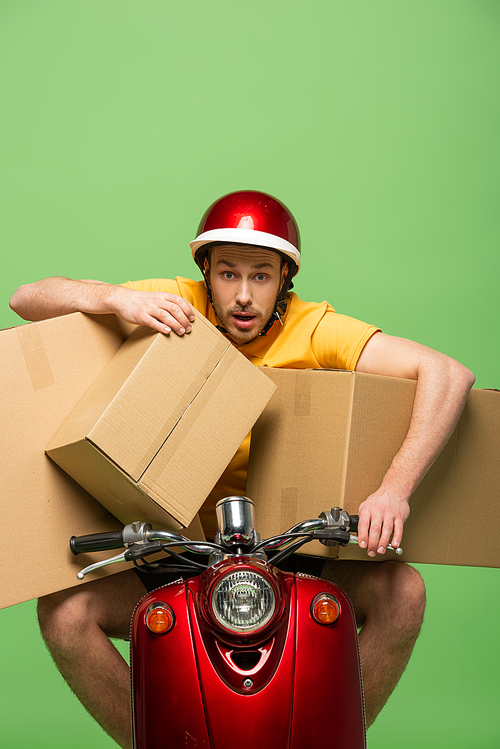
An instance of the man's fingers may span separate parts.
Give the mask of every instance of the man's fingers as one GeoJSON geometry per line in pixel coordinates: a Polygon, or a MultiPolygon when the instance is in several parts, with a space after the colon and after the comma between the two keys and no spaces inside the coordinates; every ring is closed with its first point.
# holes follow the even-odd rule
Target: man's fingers
{"type": "Polygon", "coordinates": [[[392,519],[385,518],[384,521],[381,535],[379,540],[377,549],[377,553],[382,554],[386,552],[387,547],[390,542],[394,527],[392,519]]]}
{"type": "Polygon", "coordinates": [[[180,319],[183,319],[187,322],[192,322],[194,319],[194,314],[190,306],[186,300],[179,296],[170,295],[169,297],[165,296],[165,308],[180,319]]]}
{"type": "MultiPolygon", "coordinates": [[[[148,319],[144,323],[160,332],[168,334],[173,331],[178,335],[183,335],[190,332],[192,328],[191,324],[194,319],[194,314],[185,300],[182,305],[170,299],[163,298],[159,299],[147,299],[149,303],[145,311],[148,319]]],[[[175,298],[181,300],[180,296],[175,298]]]]}
{"type": "Polygon", "coordinates": [[[409,514],[409,506],[407,501],[395,500],[385,493],[381,498],[375,493],[359,506],[358,543],[361,548],[366,548],[367,552],[370,557],[385,553],[390,542],[395,549],[400,546],[403,534],[403,525],[409,514]]]}
{"type": "Polygon", "coordinates": [[[359,517],[357,533],[358,537],[358,545],[362,548],[366,548],[368,542],[369,524],[369,515],[360,513],[359,517]]]}
{"type": "Polygon", "coordinates": [[[368,556],[375,556],[377,552],[379,546],[379,542],[382,529],[382,520],[381,516],[374,516],[372,515],[369,532],[368,541],[368,556]]]}
{"type": "Polygon", "coordinates": [[[184,313],[189,321],[189,322],[193,322],[195,320],[195,316],[193,311],[187,300],[179,296],[176,301],[178,305],[184,313]]]}
{"type": "Polygon", "coordinates": [[[182,314],[175,310],[169,311],[165,309],[159,308],[151,312],[151,316],[157,319],[162,324],[179,335],[190,332],[192,328],[190,321],[182,314]]]}
{"type": "Polygon", "coordinates": [[[172,329],[167,325],[163,322],[155,317],[149,315],[144,317],[144,321],[140,323],[149,327],[163,334],[168,335],[171,333],[172,329]]]}
{"type": "Polygon", "coordinates": [[[360,518],[358,524],[358,545],[362,548],[367,548],[368,556],[375,556],[378,548],[380,534],[382,527],[382,522],[381,517],[372,514],[365,511],[366,512],[360,512],[360,518]]]}
{"type": "Polygon", "coordinates": [[[372,518],[367,533],[361,535],[358,525],[358,543],[361,548],[367,548],[367,552],[369,556],[373,557],[377,554],[384,554],[389,544],[396,548],[401,545],[403,532],[403,523],[400,518],[392,519],[385,518],[382,523],[379,518],[372,518]],[[367,541],[364,539],[367,534],[367,541]]]}
{"type": "Polygon", "coordinates": [[[191,328],[191,323],[194,319],[194,315],[187,302],[180,297],[174,301],[170,299],[166,299],[162,305],[158,309],[158,316],[161,321],[179,335],[190,332],[191,328]]]}
{"type": "Polygon", "coordinates": [[[396,518],[394,525],[394,532],[392,541],[392,545],[395,549],[401,546],[403,534],[403,524],[402,519],[396,518]]]}
{"type": "Polygon", "coordinates": [[[391,539],[392,534],[396,527],[391,518],[384,518],[381,516],[370,514],[369,516],[361,518],[358,524],[358,545],[362,548],[366,548],[369,556],[373,557],[377,554],[384,554],[391,539]]]}
{"type": "Polygon", "coordinates": [[[194,321],[195,317],[192,309],[186,299],[178,295],[164,294],[163,297],[165,301],[164,307],[180,321],[186,324],[194,321]]]}
{"type": "Polygon", "coordinates": [[[119,287],[120,293],[115,295],[114,304],[114,311],[128,322],[140,325],[146,325],[160,332],[168,334],[173,331],[179,335],[190,332],[192,323],[195,318],[194,312],[187,300],[176,294],[153,292],[142,292],[119,287]]]}

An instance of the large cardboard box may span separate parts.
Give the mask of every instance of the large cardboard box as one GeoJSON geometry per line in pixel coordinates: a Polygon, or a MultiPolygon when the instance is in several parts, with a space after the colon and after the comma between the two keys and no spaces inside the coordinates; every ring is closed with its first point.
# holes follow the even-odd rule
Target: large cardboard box
{"type": "MultiPolygon", "coordinates": [[[[262,369],[279,388],[253,429],[247,492],[256,504],[257,527],[263,538],[282,532],[302,520],[316,517],[322,511],[338,505],[355,515],[361,502],[377,489],[394,456],[405,438],[410,422],[416,382],[345,371],[262,369]]],[[[405,525],[402,558],[390,553],[376,559],[398,559],[411,562],[500,567],[500,459],[500,392],[473,389],[458,425],[440,456],[412,497],[410,516],[405,525]]],[[[330,548],[314,542],[303,547],[302,553],[346,559],[370,559],[365,552],[354,545],[330,548]]]]}
{"type": "Polygon", "coordinates": [[[277,387],[243,356],[210,322],[198,314],[191,333],[183,337],[162,335],[148,328],[139,328],[128,338],[89,389],[47,447],[47,454],[105,507],[124,523],[141,520],[178,529],[189,525],[277,387]]]}
{"type": "MultiPolygon", "coordinates": [[[[98,555],[87,555],[77,558],[70,553],[68,544],[70,536],[117,529],[122,525],[94,499],[48,459],[44,452],[46,445],[91,384],[119,348],[132,328],[113,316],[88,316],[78,313],[33,324],[26,324],[0,332],[0,378],[2,399],[0,441],[0,513],[9,538],[3,552],[1,567],[0,608],[75,585],[77,571],[85,564],[99,559],[98,555]]],[[[102,574],[115,571],[107,568],[102,574]]]]}

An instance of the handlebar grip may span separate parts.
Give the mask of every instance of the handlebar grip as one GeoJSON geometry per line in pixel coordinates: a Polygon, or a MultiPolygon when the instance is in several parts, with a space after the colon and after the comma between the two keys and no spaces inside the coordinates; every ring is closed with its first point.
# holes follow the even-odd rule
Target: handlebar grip
{"type": "Polygon", "coordinates": [[[357,515],[351,515],[350,518],[350,532],[355,533],[357,533],[358,528],[359,516],[357,515]]]}
{"type": "Polygon", "coordinates": [[[72,536],[70,540],[70,548],[73,554],[77,555],[86,552],[103,551],[121,548],[124,546],[122,535],[122,531],[114,531],[112,532],[106,532],[87,535],[78,537],[72,536]]]}

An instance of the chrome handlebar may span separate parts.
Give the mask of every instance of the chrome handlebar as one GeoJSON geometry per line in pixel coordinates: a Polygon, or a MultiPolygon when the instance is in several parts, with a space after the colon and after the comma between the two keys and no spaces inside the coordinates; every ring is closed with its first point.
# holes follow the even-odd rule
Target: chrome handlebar
{"type": "MultiPolygon", "coordinates": [[[[124,526],[121,536],[125,550],[116,556],[90,565],[79,572],[76,577],[81,581],[88,574],[107,565],[139,558],[169,547],[175,547],[198,554],[212,556],[211,564],[225,557],[260,552],[281,550],[297,542],[300,538],[312,540],[317,537],[325,545],[333,545],[359,542],[356,535],[350,533],[351,525],[357,526],[357,518],[338,508],[322,513],[318,518],[307,520],[297,524],[284,533],[261,542],[254,527],[253,502],[245,497],[229,497],[220,501],[216,507],[218,530],[214,543],[200,542],[193,541],[175,532],[153,529],[149,523],[137,522],[124,526]],[[314,532],[326,531],[321,537],[314,532]]],[[[87,550],[84,540],[90,537],[72,538],[70,542],[71,550],[76,554],[87,550]]],[[[109,534],[96,534],[92,538],[94,542],[94,551],[99,535],[103,537],[102,550],[116,547],[103,545],[109,542],[109,534]]],[[[389,543],[387,549],[392,550],[399,556],[404,552],[401,548],[394,549],[389,543]]]]}

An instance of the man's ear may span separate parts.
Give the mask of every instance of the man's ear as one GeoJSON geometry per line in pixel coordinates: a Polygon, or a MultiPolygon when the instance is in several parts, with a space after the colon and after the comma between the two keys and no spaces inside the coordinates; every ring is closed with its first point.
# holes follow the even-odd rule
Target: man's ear
{"type": "Polygon", "coordinates": [[[205,287],[207,286],[206,279],[210,272],[210,267],[209,263],[208,258],[207,256],[204,257],[203,266],[203,275],[205,287]]]}
{"type": "Polygon", "coordinates": [[[281,275],[280,292],[282,288],[288,273],[289,267],[289,263],[287,262],[283,262],[281,270],[281,275]]]}

